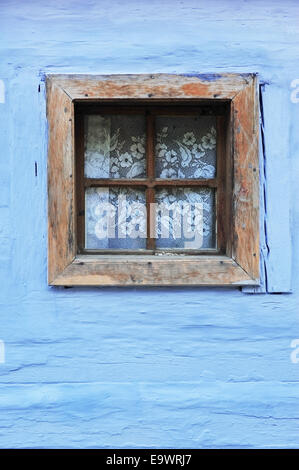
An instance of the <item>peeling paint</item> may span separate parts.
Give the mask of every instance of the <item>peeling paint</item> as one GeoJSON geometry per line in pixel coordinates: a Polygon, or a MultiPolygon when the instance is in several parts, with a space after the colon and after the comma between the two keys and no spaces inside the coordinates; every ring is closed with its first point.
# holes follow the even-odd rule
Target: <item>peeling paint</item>
{"type": "Polygon", "coordinates": [[[188,77],[195,77],[200,79],[204,81],[213,82],[218,80],[222,78],[222,74],[214,74],[212,73],[208,74],[190,73],[186,73],[184,74],[180,74],[180,75],[188,77]]]}

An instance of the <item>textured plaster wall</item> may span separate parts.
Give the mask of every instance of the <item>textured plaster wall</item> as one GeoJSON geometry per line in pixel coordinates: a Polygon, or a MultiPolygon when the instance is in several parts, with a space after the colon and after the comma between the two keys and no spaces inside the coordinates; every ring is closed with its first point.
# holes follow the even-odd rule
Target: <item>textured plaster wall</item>
{"type": "Polygon", "coordinates": [[[5,343],[5,362],[0,364],[0,447],[299,447],[299,365],[291,362],[291,340],[299,337],[299,251],[298,246],[299,224],[298,186],[299,174],[299,105],[291,101],[291,81],[299,77],[299,5],[298,1],[171,0],[131,1],[0,0],[0,247],[0,339],[5,343]],[[293,294],[245,294],[235,288],[150,289],[54,288],[47,287],[47,190],[46,186],[47,144],[44,79],[46,73],[204,73],[223,72],[257,72],[266,84],[265,134],[268,144],[266,202],[265,212],[269,231],[264,247],[272,259],[267,275],[278,283],[291,281],[293,294]],[[291,223],[291,241],[287,238],[289,214],[291,223]]]}

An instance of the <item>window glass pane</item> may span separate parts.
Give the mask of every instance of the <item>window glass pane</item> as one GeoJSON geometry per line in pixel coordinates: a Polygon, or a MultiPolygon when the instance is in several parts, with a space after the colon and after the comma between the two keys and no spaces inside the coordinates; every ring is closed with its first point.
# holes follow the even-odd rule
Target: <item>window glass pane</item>
{"type": "Polygon", "coordinates": [[[127,188],[104,188],[87,188],[85,195],[85,245],[86,249],[142,249],[146,248],[146,204],[145,191],[138,190],[127,188]]]}
{"type": "Polygon", "coordinates": [[[146,176],[145,135],[146,131],[145,122],[145,117],[140,115],[87,115],[85,119],[85,176],[91,178],[143,178],[146,176]]]}
{"type": "Polygon", "coordinates": [[[156,247],[160,249],[169,248],[184,249],[182,248],[194,249],[215,248],[215,190],[208,188],[198,188],[194,189],[184,188],[164,188],[156,191],[156,247]]]}
{"type": "Polygon", "coordinates": [[[216,118],[212,116],[174,116],[170,117],[166,116],[160,116],[156,118],[156,178],[184,179],[189,178],[211,178],[215,177],[216,171],[216,118]]]}

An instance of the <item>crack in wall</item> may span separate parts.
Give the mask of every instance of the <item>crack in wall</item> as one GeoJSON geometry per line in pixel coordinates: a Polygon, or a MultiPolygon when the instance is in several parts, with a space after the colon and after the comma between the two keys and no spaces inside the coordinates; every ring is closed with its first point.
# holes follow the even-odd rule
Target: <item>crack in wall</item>
{"type": "Polygon", "coordinates": [[[268,243],[267,224],[267,205],[266,186],[267,178],[266,159],[266,155],[264,127],[264,119],[263,94],[265,89],[266,83],[259,83],[259,96],[260,118],[260,128],[261,142],[263,161],[262,160],[263,166],[263,212],[264,216],[263,219],[264,241],[266,249],[266,256],[265,258],[263,250],[261,250],[262,259],[263,259],[264,272],[265,280],[264,279],[265,285],[265,290],[268,294],[268,286],[267,265],[266,258],[270,251],[268,243]]]}

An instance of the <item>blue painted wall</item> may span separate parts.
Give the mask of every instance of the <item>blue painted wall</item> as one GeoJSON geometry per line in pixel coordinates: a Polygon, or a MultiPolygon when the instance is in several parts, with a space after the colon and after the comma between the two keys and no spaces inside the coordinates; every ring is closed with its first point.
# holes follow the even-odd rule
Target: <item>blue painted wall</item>
{"type": "Polygon", "coordinates": [[[299,216],[298,193],[299,167],[299,105],[291,101],[291,82],[299,77],[299,5],[298,1],[170,0],[117,0],[52,0],[0,1],[0,77],[5,87],[5,99],[0,99],[0,336],[5,345],[5,362],[0,364],[0,447],[299,447],[299,363],[292,363],[290,342],[299,336],[299,216]],[[273,290],[289,290],[284,286],[291,281],[293,293],[280,295],[260,294],[252,295],[230,288],[151,289],[79,288],[66,289],[47,287],[47,190],[46,185],[47,143],[44,78],[45,73],[205,73],[224,72],[257,72],[266,84],[265,134],[267,146],[265,216],[269,232],[263,248],[270,260],[267,274],[273,290]],[[291,224],[291,242],[289,238],[289,220],[291,224]]]}

